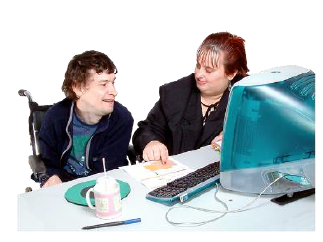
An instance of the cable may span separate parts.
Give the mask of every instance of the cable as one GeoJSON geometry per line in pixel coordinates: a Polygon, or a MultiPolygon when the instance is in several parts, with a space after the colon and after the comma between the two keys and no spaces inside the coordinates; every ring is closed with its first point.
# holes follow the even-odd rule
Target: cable
{"type": "Polygon", "coordinates": [[[173,207],[168,210],[165,216],[166,220],[171,224],[175,226],[189,227],[200,226],[210,222],[216,221],[224,216],[228,213],[233,213],[242,212],[253,208],[246,208],[248,207],[258,200],[266,190],[280,179],[284,177],[285,176],[281,176],[277,178],[266,187],[265,188],[256,198],[241,208],[239,209],[232,210],[228,210],[228,207],[226,203],[219,199],[216,195],[219,189],[218,188],[218,184],[216,184],[216,190],[214,196],[215,200],[222,204],[225,208],[227,210],[223,211],[206,209],[187,205],[182,205],[184,204],[178,205],[173,207]],[[199,222],[175,222],[170,220],[168,216],[169,212],[173,210],[180,208],[187,208],[209,213],[222,213],[222,215],[213,219],[205,221],[199,222]]]}
{"type": "MultiPolygon", "coordinates": [[[[213,213],[217,213],[217,211],[201,208],[191,206],[187,205],[178,205],[177,207],[173,207],[169,209],[165,216],[166,220],[171,224],[175,226],[189,227],[192,226],[200,226],[205,224],[211,222],[215,221],[221,218],[226,215],[226,212],[225,212],[220,216],[213,219],[201,222],[174,222],[170,220],[169,221],[168,215],[171,210],[179,208],[188,208],[197,210],[205,212],[213,213]]],[[[228,208],[227,204],[222,201],[219,199],[218,199],[216,195],[218,191],[218,184],[216,184],[216,190],[214,196],[215,200],[216,200],[224,206],[227,211],[228,209],[228,208]]]]}

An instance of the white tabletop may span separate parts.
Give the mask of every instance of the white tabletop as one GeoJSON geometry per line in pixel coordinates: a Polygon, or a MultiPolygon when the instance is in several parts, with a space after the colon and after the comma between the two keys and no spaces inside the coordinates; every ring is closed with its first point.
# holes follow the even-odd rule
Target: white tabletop
{"type": "MultiPolygon", "coordinates": [[[[141,223],[111,227],[101,228],[96,230],[113,231],[190,231],[194,230],[199,231],[236,230],[259,230],[263,231],[274,230],[287,230],[291,231],[306,230],[315,230],[315,194],[283,206],[277,205],[269,200],[275,196],[269,195],[263,196],[252,205],[252,209],[243,212],[227,214],[219,220],[197,227],[180,227],[169,224],[164,217],[170,207],[162,204],[156,203],[146,199],[147,188],[135,180],[121,169],[109,171],[109,175],[115,178],[129,183],[131,188],[130,194],[122,200],[122,216],[110,221],[138,218],[142,219],[141,223]]],[[[31,192],[18,195],[18,230],[80,230],[85,226],[109,222],[96,217],[94,211],[87,207],[77,205],[67,202],[64,196],[68,188],[80,182],[95,179],[103,174],[99,174],[76,180],[51,187],[41,189],[31,192]]],[[[219,154],[208,146],[200,149],[173,156],[178,161],[195,169],[219,160],[219,154]]],[[[232,192],[220,188],[217,196],[228,205],[230,210],[241,208],[255,198],[256,195],[245,194],[232,192]]],[[[208,220],[216,217],[220,214],[208,214],[192,210],[177,209],[170,212],[170,218],[179,222],[195,222],[208,220]]],[[[214,199],[215,187],[184,204],[223,211],[224,207],[214,199]]]]}

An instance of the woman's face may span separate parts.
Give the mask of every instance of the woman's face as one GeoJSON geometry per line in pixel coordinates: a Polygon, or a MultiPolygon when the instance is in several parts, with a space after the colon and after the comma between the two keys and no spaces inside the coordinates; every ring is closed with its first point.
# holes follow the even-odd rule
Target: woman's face
{"type": "Polygon", "coordinates": [[[197,87],[203,95],[214,96],[222,94],[227,88],[230,81],[234,78],[235,74],[229,76],[225,73],[225,69],[223,63],[223,53],[219,52],[217,64],[213,66],[210,58],[204,58],[206,61],[202,61],[200,57],[198,60],[195,69],[195,78],[197,87]]]}

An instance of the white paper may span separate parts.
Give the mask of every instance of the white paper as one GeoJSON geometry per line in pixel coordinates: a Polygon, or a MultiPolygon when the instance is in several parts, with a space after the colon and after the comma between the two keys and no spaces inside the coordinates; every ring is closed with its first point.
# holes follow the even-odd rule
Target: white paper
{"type": "Polygon", "coordinates": [[[172,181],[178,178],[186,175],[194,170],[180,163],[172,158],[169,158],[169,162],[164,166],[160,161],[153,161],[136,164],[137,165],[119,167],[123,170],[138,181],[145,185],[149,190],[153,190],[159,187],[163,186],[172,181]]]}

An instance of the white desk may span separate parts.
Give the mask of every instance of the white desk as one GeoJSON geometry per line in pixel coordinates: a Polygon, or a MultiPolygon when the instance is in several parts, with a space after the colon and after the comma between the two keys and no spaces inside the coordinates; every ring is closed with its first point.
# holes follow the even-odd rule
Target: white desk
{"type": "MultiPolygon", "coordinates": [[[[263,196],[254,204],[255,208],[244,212],[229,214],[217,221],[193,228],[187,227],[177,227],[170,224],[165,220],[165,215],[170,207],[147,200],[145,196],[148,191],[143,185],[139,183],[122,170],[111,170],[109,175],[129,183],[131,187],[130,195],[122,200],[123,211],[122,216],[114,220],[122,220],[140,217],[142,219],[141,223],[111,227],[101,228],[96,230],[115,231],[188,231],[247,230],[251,231],[259,230],[263,231],[272,230],[315,230],[315,196],[313,195],[299,200],[283,206],[272,203],[270,199],[275,196],[263,196]]],[[[97,174],[86,178],[79,179],[59,185],[47,188],[40,189],[32,192],[18,195],[18,230],[80,230],[85,226],[103,223],[107,222],[96,217],[94,211],[87,207],[75,205],[66,201],[64,195],[68,188],[80,182],[96,179],[101,174],[97,174]]],[[[214,151],[208,146],[198,150],[184,153],[173,157],[180,162],[196,169],[212,162],[219,160],[219,153],[214,151]]],[[[231,192],[220,189],[217,195],[221,200],[225,201],[230,209],[235,209],[240,208],[245,205],[256,196],[231,192]]],[[[206,214],[201,212],[180,209],[171,211],[171,218],[183,221],[201,221],[212,218],[220,214],[206,214]]],[[[185,204],[211,209],[223,210],[224,208],[214,200],[214,196],[215,188],[193,199],[185,204]]]]}

